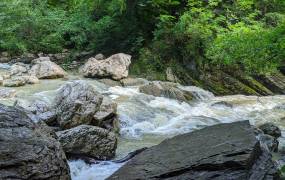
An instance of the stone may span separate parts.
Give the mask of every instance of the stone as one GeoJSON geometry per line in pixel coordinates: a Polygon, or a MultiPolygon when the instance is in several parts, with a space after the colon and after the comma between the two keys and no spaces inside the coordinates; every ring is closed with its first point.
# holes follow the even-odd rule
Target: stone
{"type": "Polygon", "coordinates": [[[274,152],[278,152],[279,141],[275,138],[269,135],[265,134],[260,134],[259,137],[260,142],[264,143],[267,147],[269,151],[274,152]]]}
{"type": "Polygon", "coordinates": [[[19,76],[20,76],[28,72],[29,67],[27,67],[29,66],[23,63],[16,63],[12,65],[10,71],[10,75],[12,76],[16,76],[14,75],[19,76]]]}
{"type": "Polygon", "coordinates": [[[61,78],[65,77],[66,73],[60,66],[55,63],[51,61],[49,57],[40,57],[40,58],[33,60],[32,63],[34,64],[30,70],[29,69],[29,73],[31,76],[35,76],[40,79],[52,79],[61,78]]]}
{"type": "Polygon", "coordinates": [[[105,58],[106,57],[102,54],[101,53],[97,54],[94,58],[97,60],[104,60],[105,58]]]}
{"type": "Polygon", "coordinates": [[[276,138],[282,137],[281,136],[281,132],[280,128],[275,125],[272,123],[266,123],[264,124],[260,126],[259,125],[259,129],[260,129],[265,133],[263,134],[267,134],[276,138]]]}
{"type": "Polygon", "coordinates": [[[1,88],[0,91],[0,98],[11,98],[15,97],[16,93],[16,90],[7,88],[1,88]]]}
{"type": "Polygon", "coordinates": [[[181,101],[189,101],[193,99],[193,94],[189,91],[185,91],[181,89],[178,88],[178,84],[174,83],[166,82],[154,81],[147,84],[139,87],[139,91],[142,93],[159,97],[164,97],[174,99],[181,101]]]}
{"type": "Polygon", "coordinates": [[[95,58],[90,58],[85,64],[82,69],[83,74],[85,77],[98,78],[111,78],[115,80],[119,80],[127,77],[128,75],[128,70],[131,63],[131,56],[126,54],[120,53],[118,54],[112,55],[112,56],[104,60],[98,60],[95,58]]]}
{"type": "Polygon", "coordinates": [[[21,76],[14,76],[10,79],[7,79],[3,81],[3,86],[8,87],[15,87],[24,86],[26,83],[26,78],[25,78],[21,76]]]}
{"type": "Polygon", "coordinates": [[[108,160],[114,157],[117,146],[117,140],[115,134],[105,129],[94,126],[86,125],[81,125],[70,129],[56,132],[59,140],[65,152],[71,156],[74,155],[79,155],[91,157],[95,158],[99,160],[108,160]]]}
{"type": "Polygon", "coordinates": [[[40,80],[35,76],[25,76],[26,80],[26,83],[29,84],[39,84],[40,82],[40,80]]]}
{"type": "Polygon", "coordinates": [[[116,122],[113,121],[117,121],[116,117],[117,113],[117,104],[107,97],[104,97],[99,109],[95,114],[94,116],[95,120],[93,124],[93,125],[105,128],[106,129],[112,130],[113,129],[118,129],[118,127],[116,127],[116,122]]]}
{"type": "Polygon", "coordinates": [[[139,86],[148,84],[149,82],[148,80],[141,78],[127,78],[120,80],[120,81],[123,86],[139,86]]]}
{"type": "Polygon", "coordinates": [[[68,83],[62,86],[57,93],[53,107],[55,107],[57,118],[59,124],[62,129],[68,129],[82,124],[102,126],[103,127],[112,127],[114,121],[116,117],[116,105],[98,92],[96,90],[93,86],[84,81],[73,81],[75,82],[68,83]],[[109,125],[106,124],[108,121],[109,125]]]}
{"type": "Polygon", "coordinates": [[[41,125],[35,123],[22,111],[14,107],[8,107],[0,104],[0,179],[27,179],[31,180],[46,179],[52,179],[67,180],[71,179],[66,157],[59,142],[51,136],[42,130],[41,125]]]}
{"type": "Polygon", "coordinates": [[[167,139],[158,145],[148,148],[129,161],[111,176],[108,180],[114,179],[118,180],[125,179],[193,179],[238,179],[249,180],[278,179],[279,177],[276,163],[272,159],[271,155],[255,137],[254,130],[250,125],[248,121],[241,121],[232,123],[215,125],[189,133],[176,136],[170,139],[167,139]]]}

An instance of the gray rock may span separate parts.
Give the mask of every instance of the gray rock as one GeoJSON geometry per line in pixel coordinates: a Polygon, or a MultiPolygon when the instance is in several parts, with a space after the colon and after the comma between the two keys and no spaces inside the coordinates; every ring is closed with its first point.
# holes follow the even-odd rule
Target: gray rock
{"type": "Polygon", "coordinates": [[[272,123],[266,123],[264,124],[260,126],[259,125],[259,129],[260,129],[265,133],[263,134],[267,134],[276,138],[279,138],[281,136],[281,132],[280,128],[275,125],[272,123]]]}
{"type": "Polygon", "coordinates": [[[93,126],[87,125],[81,125],[74,128],[63,131],[56,132],[60,142],[65,152],[72,156],[72,155],[76,155],[89,156],[101,160],[106,160],[110,159],[114,157],[117,146],[117,140],[115,134],[105,129],[93,126]]]}
{"type": "Polygon", "coordinates": [[[127,77],[128,75],[128,70],[131,63],[131,56],[126,54],[121,53],[110,56],[109,58],[108,58],[104,60],[100,60],[100,61],[95,58],[90,58],[85,64],[82,69],[83,74],[85,77],[102,78],[111,78],[115,80],[119,80],[127,77]]]}
{"type": "Polygon", "coordinates": [[[35,76],[40,79],[50,79],[63,78],[66,74],[66,72],[58,65],[51,61],[49,57],[41,57],[32,61],[32,63],[34,64],[30,70],[29,69],[29,73],[31,76],[35,76]]]}
{"type": "Polygon", "coordinates": [[[22,63],[16,63],[12,65],[10,71],[10,75],[13,76],[15,75],[20,76],[28,72],[29,66],[29,65],[22,63]]]}
{"type": "Polygon", "coordinates": [[[259,137],[259,141],[266,145],[269,151],[274,152],[278,152],[279,141],[275,138],[269,135],[265,134],[260,134],[259,137]]]}
{"type": "Polygon", "coordinates": [[[165,82],[156,81],[152,82],[148,83],[150,84],[144,85],[139,87],[139,91],[142,93],[159,97],[164,97],[174,99],[176,99],[180,101],[189,101],[193,99],[193,94],[189,91],[185,91],[181,89],[178,88],[178,84],[169,82],[165,82]]]}
{"type": "Polygon", "coordinates": [[[19,109],[12,107],[8,107],[0,104],[0,179],[27,179],[31,180],[46,179],[70,180],[70,175],[67,160],[59,142],[50,135],[43,131],[41,125],[33,123],[25,113],[19,109]]]}
{"type": "Polygon", "coordinates": [[[68,83],[62,86],[58,92],[53,106],[56,110],[57,120],[61,128],[68,129],[82,124],[102,126],[103,127],[112,127],[114,121],[116,117],[116,104],[105,98],[99,93],[95,89],[93,86],[83,81],[76,81],[71,83],[68,83]],[[110,125],[107,125],[106,122],[110,123],[110,125]]]}
{"type": "Polygon", "coordinates": [[[233,179],[251,180],[278,179],[278,174],[276,164],[271,160],[272,156],[259,142],[255,137],[254,130],[250,125],[248,121],[244,121],[227,124],[219,124],[189,133],[177,136],[173,138],[165,140],[160,144],[147,149],[132,159],[111,176],[107,179],[125,180],[123,179],[179,179],[187,180],[202,179],[233,179]]]}

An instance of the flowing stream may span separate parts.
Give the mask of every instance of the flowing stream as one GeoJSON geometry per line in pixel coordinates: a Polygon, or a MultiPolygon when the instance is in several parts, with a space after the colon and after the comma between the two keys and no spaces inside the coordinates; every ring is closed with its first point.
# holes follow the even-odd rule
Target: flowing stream
{"type": "MultiPolygon", "coordinates": [[[[191,90],[197,99],[190,103],[181,102],[174,100],[161,97],[155,97],[139,93],[138,87],[109,87],[95,80],[82,78],[77,75],[70,75],[68,80],[58,79],[60,80],[42,80],[40,84],[32,85],[27,85],[22,87],[14,88],[17,92],[16,97],[8,99],[0,99],[0,103],[11,105],[17,100],[21,105],[27,105],[36,100],[42,100],[48,103],[52,102],[57,89],[66,82],[80,79],[88,82],[94,86],[98,91],[110,97],[118,103],[118,112],[121,129],[116,158],[122,158],[130,152],[139,148],[152,146],[158,144],[163,140],[178,134],[189,132],[211,125],[219,123],[227,123],[242,120],[248,120],[253,124],[258,125],[267,122],[275,122],[284,132],[285,128],[285,95],[268,96],[264,97],[237,95],[216,97],[211,93],[197,87],[189,86],[181,87],[186,89],[191,90]]],[[[123,165],[107,161],[103,161],[98,164],[88,165],[79,160],[69,162],[73,180],[103,180],[123,165]]],[[[281,145],[285,144],[283,138],[281,138],[281,145]]],[[[6,68],[6,65],[0,65],[0,68],[6,68]]]]}

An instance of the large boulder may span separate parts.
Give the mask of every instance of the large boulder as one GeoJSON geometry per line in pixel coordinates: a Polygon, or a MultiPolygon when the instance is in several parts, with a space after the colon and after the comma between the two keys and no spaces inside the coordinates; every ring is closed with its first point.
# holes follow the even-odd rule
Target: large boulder
{"type": "Polygon", "coordinates": [[[43,179],[66,180],[70,179],[69,169],[66,157],[58,141],[48,134],[41,130],[40,125],[36,124],[21,110],[13,107],[8,107],[0,104],[0,179],[29,179],[34,180],[43,179]]]}
{"type": "Polygon", "coordinates": [[[139,91],[142,93],[159,97],[163,97],[180,100],[181,101],[189,101],[193,99],[193,94],[189,91],[187,91],[180,89],[176,83],[166,82],[154,81],[155,82],[150,82],[150,83],[139,87],[139,91]]]}
{"type": "Polygon", "coordinates": [[[106,78],[111,78],[115,80],[119,80],[127,77],[128,75],[128,70],[131,63],[131,56],[126,54],[120,53],[118,54],[112,55],[112,56],[104,60],[98,60],[95,58],[90,58],[87,62],[83,67],[82,70],[83,74],[85,77],[106,78]]]}
{"type": "Polygon", "coordinates": [[[95,125],[103,127],[107,127],[106,122],[110,123],[111,127],[116,116],[116,104],[107,99],[99,93],[96,90],[93,86],[83,81],[76,81],[74,82],[68,83],[62,86],[57,93],[53,107],[54,106],[56,110],[57,120],[61,128],[68,129],[80,125],[84,124],[91,125],[95,125]]]}
{"type": "Polygon", "coordinates": [[[33,76],[35,76],[40,79],[50,79],[63,78],[66,74],[66,73],[60,66],[55,63],[51,61],[49,57],[40,57],[40,58],[33,60],[32,63],[34,64],[30,70],[29,69],[29,74],[33,76]]]}
{"type": "Polygon", "coordinates": [[[114,157],[117,146],[117,141],[116,136],[114,133],[102,128],[94,126],[86,125],[81,125],[74,128],[62,131],[56,132],[59,140],[65,152],[70,156],[75,155],[91,157],[101,160],[106,160],[110,159],[114,157]]]}
{"type": "Polygon", "coordinates": [[[219,124],[189,133],[177,136],[173,138],[165,140],[161,144],[152,147],[144,151],[132,159],[111,176],[109,179],[174,179],[238,179],[249,180],[278,179],[278,172],[275,164],[272,160],[272,156],[255,137],[254,130],[250,125],[248,121],[244,121],[227,124],[219,124]]]}

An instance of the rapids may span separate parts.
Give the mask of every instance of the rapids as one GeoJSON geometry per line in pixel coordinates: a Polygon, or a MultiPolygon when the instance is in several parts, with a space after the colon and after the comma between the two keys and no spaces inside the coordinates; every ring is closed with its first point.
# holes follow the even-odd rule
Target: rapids
{"type": "MultiPolygon", "coordinates": [[[[51,103],[58,88],[65,83],[69,81],[80,80],[87,81],[95,87],[100,92],[114,99],[118,104],[118,112],[121,129],[116,158],[123,157],[133,150],[158,144],[165,139],[175,135],[192,131],[211,125],[219,123],[225,123],[242,120],[250,120],[251,123],[257,125],[267,122],[275,122],[284,132],[285,128],[285,95],[281,95],[262,97],[238,95],[215,97],[212,93],[197,87],[189,86],[181,87],[193,92],[197,100],[188,103],[160,97],[155,97],[139,93],[138,87],[109,87],[95,80],[82,78],[78,75],[70,75],[69,79],[47,80],[42,80],[40,84],[32,85],[27,85],[22,87],[14,88],[17,92],[16,97],[8,99],[0,99],[0,102],[7,105],[11,105],[17,100],[22,106],[26,106],[30,103],[37,100],[42,100],[51,103]]],[[[79,160],[69,162],[73,180],[99,180],[104,179],[110,175],[119,168],[123,164],[116,164],[109,161],[104,161],[90,166],[79,160]]],[[[285,142],[281,137],[281,146],[284,146],[285,142]]],[[[0,68],[7,68],[7,65],[0,65],[0,68]]]]}

